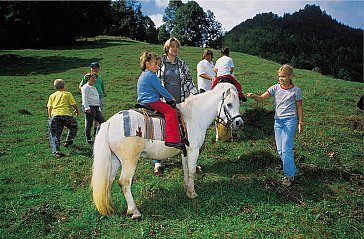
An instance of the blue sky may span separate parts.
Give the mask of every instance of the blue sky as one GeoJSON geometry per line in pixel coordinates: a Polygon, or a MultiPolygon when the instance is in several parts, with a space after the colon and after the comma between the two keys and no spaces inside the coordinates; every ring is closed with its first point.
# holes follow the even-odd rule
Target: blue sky
{"type": "MultiPolygon", "coordinates": [[[[222,25],[224,31],[230,31],[233,27],[246,20],[252,18],[259,13],[263,13],[272,12],[282,17],[286,13],[293,13],[304,8],[306,4],[314,4],[320,6],[322,11],[324,11],[333,18],[342,23],[351,27],[364,29],[364,3],[362,0],[346,1],[333,0],[329,1],[325,0],[317,1],[285,0],[278,1],[270,0],[257,0],[253,1],[233,0],[196,0],[197,3],[203,8],[205,12],[209,9],[214,13],[217,19],[222,25]]],[[[169,0],[140,0],[143,14],[148,16],[155,22],[156,26],[162,25],[162,17],[165,9],[168,4],[169,0]]],[[[183,0],[183,2],[187,2],[187,0],[183,0]]]]}

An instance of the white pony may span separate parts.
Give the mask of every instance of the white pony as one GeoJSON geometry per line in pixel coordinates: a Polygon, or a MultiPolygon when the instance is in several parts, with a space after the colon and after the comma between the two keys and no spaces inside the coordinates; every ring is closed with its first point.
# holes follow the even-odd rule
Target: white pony
{"type": "MultiPolygon", "coordinates": [[[[93,200],[96,207],[100,214],[113,214],[114,210],[111,195],[111,189],[120,165],[122,165],[122,170],[118,182],[127,202],[127,215],[129,215],[134,219],[142,217],[134,201],[131,191],[132,180],[136,169],[137,163],[140,157],[154,159],[163,159],[174,156],[182,152],[174,148],[165,146],[164,141],[158,140],[153,141],[136,136],[125,137],[122,132],[123,118],[121,114],[116,114],[103,123],[96,137],[94,145],[94,156],[92,180],[93,200]]],[[[185,102],[177,105],[178,109],[182,112],[187,126],[188,137],[190,145],[187,149],[187,157],[182,156],[182,162],[184,174],[184,182],[186,193],[189,198],[195,198],[197,195],[195,191],[194,181],[197,161],[199,154],[199,149],[203,145],[207,129],[217,115],[226,122],[230,122],[235,130],[242,127],[244,123],[239,111],[240,104],[236,88],[232,84],[226,83],[220,83],[213,90],[187,98],[185,102]]]]}

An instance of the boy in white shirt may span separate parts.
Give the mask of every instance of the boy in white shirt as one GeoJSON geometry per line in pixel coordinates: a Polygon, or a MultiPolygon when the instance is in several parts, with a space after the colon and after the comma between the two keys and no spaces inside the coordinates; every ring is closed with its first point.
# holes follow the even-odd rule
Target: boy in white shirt
{"type": "Polygon", "coordinates": [[[91,144],[93,143],[91,137],[91,130],[93,121],[96,120],[100,124],[104,122],[105,122],[105,120],[100,109],[100,104],[99,95],[97,90],[94,86],[95,83],[97,78],[97,74],[95,73],[86,74],[87,83],[86,84],[82,86],[81,90],[82,94],[82,107],[83,111],[85,114],[85,119],[86,121],[84,133],[85,133],[86,141],[87,144],[91,144]]]}
{"type": "Polygon", "coordinates": [[[229,48],[223,48],[221,51],[221,56],[216,62],[216,64],[214,70],[217,74],[218,78],[220,76],[229,75],[233,75],[234,69],[234,64],[232,58],[229,57],[229,52],[230,52],[229,48]]]}
{"type": "Polygon", "coordinates": [[[232,58],[229,57],[229,52],[230,52],[229,48],[223,48],[221,51],[221,56],[216,62],[214,70],[217,74],[217,76],[212,85],[211,90],[219,83],[222,82],[228,82],[234,85],[238,91],[239,99],[243,101],[244,102],[246,102],[246,98],[242,92],[242,88],[240,84],[237,80],[234,75],[234,64],[232,58]]]}

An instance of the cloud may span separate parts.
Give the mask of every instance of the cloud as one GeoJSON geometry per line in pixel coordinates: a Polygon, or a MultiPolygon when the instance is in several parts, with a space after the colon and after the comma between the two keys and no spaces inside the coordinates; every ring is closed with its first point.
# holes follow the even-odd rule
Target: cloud
{"type": "Polygon", "coordinates": [[[275,1],[247,1],[229,0],[225,1],[217,0],[210,1],[204,0],[199,0],[198,3],[205,11],[210,10],[214,13],[218,21],[222,24],[225,31],[229,31],[235,26],[248,19],[252,18],[259,13],[263,13],[272,12],[282,17],[285,13],[292,13],[300,9],[304,8],[306,3],[301,1],[283,1],[279,2],[275,1]]]}
{"type": "Polygon", "coordinates": [[[142,0],[139,2],[152,3],[154,5],[158,8],[166,8],[168,6],[169,0],[142,0]]]}
{"type": "Polygon", "coordinates": [[[164,23],[162,22],[163,14],[152,14],[154,15],[149,15],[149,16],[154,23],[155,23],[156,27],[157,28],[164,23]]]}
{"type": "Polygon", "coordinates": [[[158,7],[163,7],[164,8],[168,6],[169,0],[156,0],[155,2],[158,7]]]}

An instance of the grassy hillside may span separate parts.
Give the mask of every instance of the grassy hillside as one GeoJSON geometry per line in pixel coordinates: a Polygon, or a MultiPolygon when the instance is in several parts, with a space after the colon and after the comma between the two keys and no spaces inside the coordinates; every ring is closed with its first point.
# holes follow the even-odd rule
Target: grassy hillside
{"type": "MultiPolygon", "coordinates": [[[[304,132],[296,136],[295,155],[299,172],[299,178],[294,186],[287,188],[281,186],[282,170],[274,148],[273,121],[273,99],[258,104],[251,100],[240,105],[246,125],[244,130],[235,134],[235,143],[215,142],[214,127],[209,128],[199,162],[205,173],[196,179],[198,198],[192,200],[186,197],[182,185],[183,177],[180,157],[165,160],[166,172],[164,178],[157,178],[152,175],[152,160],[143,160],[139,162],[132,190],[137,204],[143,215],[143,221],[133,221],[125,216],[127,205],[116,183],[113,188],[113,196],[117,209],[116,215],[109,217],[99,215],[93,205],[90,190],[92,159],[91,147],[84,144],[83,127],[83,116],[78,118],[79,130],[75,145],[70,149],[63,149],[67,156],[58,160],[51,155],[47,132],[47,117],[46,104],[49,95],[53,92],[53,81],[57,78],[65,78],[67,90],[73,93],[80,107],[81,96],[78,90],[78,84],[81,78],[89,69],[88,64],[95,59],[101,63],[100,73],[106,81],[108,95],[105,99],[105,119],[119,111],[132,107],[136,100],[136,84],[139,74],[138,61],[140,53],[145,50],[162,53],[162,46],[136,42],[128,39],[100,37],[89,42],[67,47],[36,50],[32,49],[0,51],[1,116],[0,139],[0,210],[0,238],[363,238],[363,112],[356,109],[356,103],[363,92],[363,84],[334,79],[308,71],[296,70],[295,84],[302,89],[304,112],[304,132]]],[[[261,93],[277,81],[276,72],[279,66],[275,63],[245,54],[232,52],[237,74],[245,92],[261,93]]],[[[188,64],[196,81],[196,66],[202,55],[202,48],[182,47],[181,56],[188,64]]],[[[215,51],[215,61],[219,54],[215,51]]]]}

